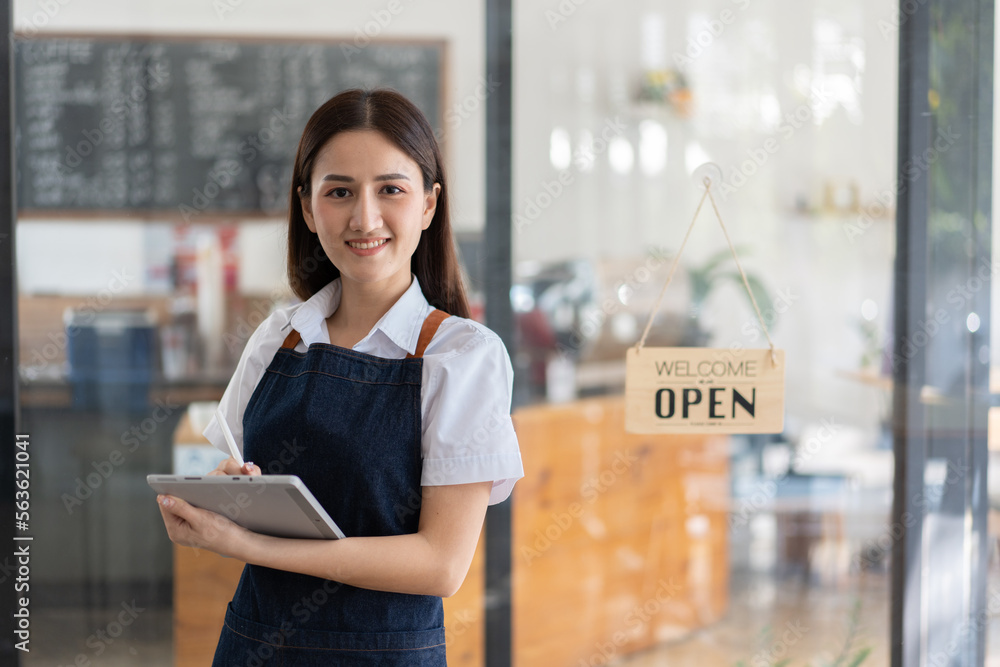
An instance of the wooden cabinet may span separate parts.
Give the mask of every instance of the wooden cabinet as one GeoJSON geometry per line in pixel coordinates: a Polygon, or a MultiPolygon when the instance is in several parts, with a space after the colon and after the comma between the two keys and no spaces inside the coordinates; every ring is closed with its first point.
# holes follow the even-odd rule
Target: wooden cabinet
{"type": "Polygon", "coordinates": [[[728,584],[728,442],[725,437],[632,435],[624,432],[624,400],[619,396],[520,409],[514,418],[525,468],[525,478],[517,483],[513,507],[513,603],[514,651],[517,667],[593,664],[683,636],[720,618],[726,609],[728,584]]]}
{"type": "Polygon", "coordinates": [[[220,556],[212,552],[174,545],[174,644],[175,666],[180,667],[210,665],[223,625],[223,620],[228,603],[235,589],[244,566],[244,562],[220,556]]]}

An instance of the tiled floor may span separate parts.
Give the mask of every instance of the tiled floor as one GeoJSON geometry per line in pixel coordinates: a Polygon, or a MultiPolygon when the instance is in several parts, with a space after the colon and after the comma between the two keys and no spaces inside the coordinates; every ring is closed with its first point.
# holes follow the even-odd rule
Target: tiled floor
{"type": "Polygon", "coordinates": [[[102,613],[60,609],[45,609],[33,611],[33,633],[29,652],[22,657],[22,667],[173,667],[172,632],[172,610],[141,608],[141,612],[133,617],[119,608],[102,613]],[[120,620],[126,621],[128,625],[123,625],[120,620]]]}
{"type": "MultiPolygon", "coordinates": [[[[835,662],[844,649],[851,624],[852,610],[856,610],[855,630],[848,653],[853,656],[857,650],[866,647],[872,649],[861,667],[887,667],[890,663],[890,585],[888,571],[852,577],[840,577],[833,583],[804,583],[800,577],[776,578],[773,574],[733,575],[730,609],[722,621],[682,641],[637,654],[618,664],[627,667],[772,667],[788,659],[787,667],[823,667],[848,665],[849,661],[835,662]]],[[[992,614],[986,630],[986,667],[1000,667],[1000,615],[992,614]]],[[[1000,593],[1000,554],[994,551],[987,583],[988,602],[1000,593]]]]}
{"type": "MultiPolygon", "coordinates": [[[[742,662],[747,667],[770,666],[788,658],[788,667],[822,667],[831,663],[843,649],[851,627],[852,612],[857,614],[850,653],[867,646],[872,651],[862,667],[882,667],[889,664],[889,579],[884,571],[830,583],[805,582],[801,576],[776,577],[772,574],[733,575],[731,605],[723,620],[682,641],[664,645],[617,662],[627,667],[735,667],[742,662]]],[[[94,667],[174,667],[170,638],[171,611],[149,609],[142,612],[128,628],[115,626],[116,612],[90,615],[71,611],[39,610],[33,614],[34,629],[31,652],[22,660],[24,667],[68,667],[72,665],[90,665],[94,667]]],[[[988,632],[987,651],[1000,654],[1000,619],[992,619],[988,632]]],[[[1000,585],[1000,572],[995,565],[991,572],[990,591],[1000,585]]],[[[1000,667],[1000,655],[986,660],[987,667],[1000,667]]]]}
{"type": "MultiPolygon", "coordinates": [[[[792,658],[791,666],[824,664],[819,658],[832,657],[841,648],[854,604],[861,604],[855,647],[870,646],[874,651],[864,666],[888,665],[888,584],[884,574],[867,576],[865,580],[836,588],[803,583],[800,577],[789,577],[777,582],[772,574],[735,578],[730,611],[723,620],[684,641],[632,656],[623,663],[630,667],[677,666],[733,666],[741,659],[753,667],[771,662],[760,662],[768,654],[776,660],[792,658]]],[[[143,611],[129,627],[118,628],[115,613],[87,615],[71,611],[39,611],[34,618],[37,630],[31,653],[25,656],[24,667],[48,667],[89,663],[95,667],[173,667],[170,633],[171,612],[151,609],[143,611]]]]}
{"type": "Polygon", "coordinates": [[[743,663],[749,667],[768,666],[790,659],[788,667],[820,666],[830,664],[847,647],[850,655],[866,647],[872,650],[863,667],[889,665],[889,595],[888,578],[885,574],[869,575],[863,579],[845,582],[839,586],[822,586],[804,583],[798,576],[777,580],[771,575],[745,576],[734,582],[730,607],[723,620],[685,640],[636,655],[624,663],[630,667],[686,667],[731,667],[743,663]]]}

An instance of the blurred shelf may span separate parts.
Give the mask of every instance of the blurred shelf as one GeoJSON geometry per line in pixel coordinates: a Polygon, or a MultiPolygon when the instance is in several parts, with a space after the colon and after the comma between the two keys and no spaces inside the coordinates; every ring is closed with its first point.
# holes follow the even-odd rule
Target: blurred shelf
{"type": "MultiPolygon", "coordinates": [[[[149,385],[149,402],[151,407],[158,401],[183,404],[198,401],[211,401],[220,399],[232,376],[230,373],[204,374],[173,379],[154,379],[149,385]]],[[[22,372],[19,384],[19,402],[21,407],[36,408],[72,408],[73,388],[65,376],[39,376],[28,380],[22,372]]]]}

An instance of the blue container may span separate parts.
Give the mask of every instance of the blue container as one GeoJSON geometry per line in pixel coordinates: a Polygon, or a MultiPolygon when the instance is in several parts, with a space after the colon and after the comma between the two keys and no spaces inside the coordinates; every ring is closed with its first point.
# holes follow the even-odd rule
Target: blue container
{"type": "Polygon", "coordinates": [[[155,320],[148,311],[133,311],[125,310],[100,312],[68,310],[64,318],[68,343],[69,381],[72,388],[73,407],[82,410],[94,410],[117,413],[130,412],[145,412],[149,410],[149,389],[154,373],[156,334],[155,320]]]}

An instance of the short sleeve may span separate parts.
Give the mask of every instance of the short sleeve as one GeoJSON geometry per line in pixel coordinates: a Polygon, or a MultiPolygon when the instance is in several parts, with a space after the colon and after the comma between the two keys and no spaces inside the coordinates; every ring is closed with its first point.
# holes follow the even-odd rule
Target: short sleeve
{"type": "MultiPolygon", "coordinates": [[[[248,403],[271,358],[262,354],[262,341],[271,337],[266,334],[271,323],[266,319],[249,338],[232,377],[219,402],[219,409],[228,424],[241,455],[243,451],[243,416],[248,403]]],[[[202,433],[217,448],[228,455],[229,451],[221,426],[214,415],[202,433]]]]}
{"type": "Polygon", "coordinates": [[[460,346],[440,356],[429,374],[424,398],[422,451],[423,457],[422,486],[435,486],[493,481],[489,504],[500,503],[509,496],[516,481],[523,476],[521,456],[510,413],[513,379],[513,371],[508,354],[500,338],[488,330],[472,329],[460,346]]]}

